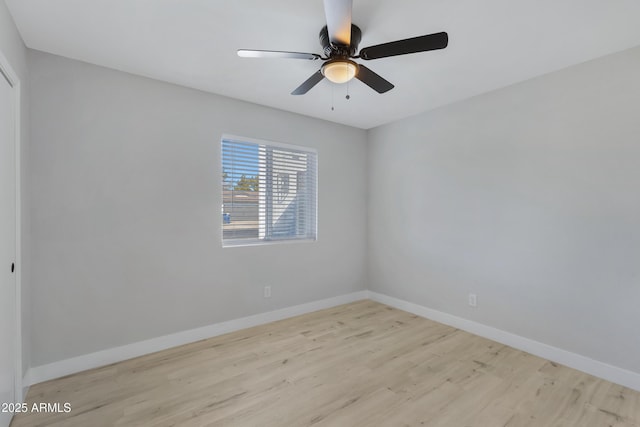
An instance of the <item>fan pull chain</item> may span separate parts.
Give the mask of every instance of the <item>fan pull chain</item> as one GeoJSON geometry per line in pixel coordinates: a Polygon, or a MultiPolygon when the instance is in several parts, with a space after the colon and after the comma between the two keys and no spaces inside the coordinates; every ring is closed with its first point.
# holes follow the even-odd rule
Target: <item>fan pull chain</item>
{"type": "Polygon", "coordinates": [[[331,111],[334,111],[334,86],[332,83],[331,88],[331,111]]]}
{"type": "Polygon", "coordinates": [[[346,87],[346,100],[349,100],[350,99],[349,88],[349,82],[347,82],[346,87]]]}

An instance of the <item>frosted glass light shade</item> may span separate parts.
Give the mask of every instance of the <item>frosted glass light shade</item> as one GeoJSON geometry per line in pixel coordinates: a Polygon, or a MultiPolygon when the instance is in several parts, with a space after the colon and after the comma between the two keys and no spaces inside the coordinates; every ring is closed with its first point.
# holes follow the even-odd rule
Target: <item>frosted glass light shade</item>
{"type": "Polygon", "coordinates": [[[345,83],[351,80],[356,75],[357,69],[357,65],[354,61],[346,60],[338,60],[325,63],[322,68],[322,74],[329,80],[334,83],[345,83]]]}

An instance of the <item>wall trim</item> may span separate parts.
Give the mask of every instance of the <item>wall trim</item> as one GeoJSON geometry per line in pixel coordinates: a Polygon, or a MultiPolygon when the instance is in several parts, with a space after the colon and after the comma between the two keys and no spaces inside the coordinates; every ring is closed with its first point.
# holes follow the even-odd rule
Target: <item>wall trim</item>
{"type": "Polygon", "coordinates": [[[366,290],[258,314],[184,331],[75,357],[28,369],[22,383],[26,390],[31,385],[140,356],[247,328],[361,300],[368,299],[439,322],[512,347],[632,389],[640,391],[640,373],[627,370],[505,331],[473,321],[383,294],[366,290]]]}
{"type": "Polygon", "coordinates": [[[626,387],[640,391],[640,373],[635,372],[614,366],[565,350],[476,322],[422,306],[417,304],[375,292],[369,291],[369,298],[373,300],[410,313],[469,332],[476,335],[492,340],[549,360],[626,387]]]}
{"type": "Polygon", "coordinates": [[[259,325],[353,302],[368,299],[368,291],[360,291],[348,294],[315,301],[223,322],[167,335],[108,349],[30,368],[23,379],[24,386],[29,386],[68,375],[137,357],[174,347],[259,325]]]}

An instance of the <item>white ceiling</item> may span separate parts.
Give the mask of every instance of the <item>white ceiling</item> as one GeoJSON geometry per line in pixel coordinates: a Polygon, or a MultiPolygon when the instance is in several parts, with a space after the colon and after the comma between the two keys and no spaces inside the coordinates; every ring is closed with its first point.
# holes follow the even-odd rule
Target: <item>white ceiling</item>
{"type": "Polygon", "coordinates": [[[347,85],[334,85],[325,80],[304,96],[293,96],[289,93],[319,68],[320,61],[238,58],[235,51],[239,48],[281,50],[322,53],[317,34],[325,22],[322,0],[205,0],[5,0],[28,47],[124,71],[273,107],[366,129],[604,55],[640,45],[640,1],[636,0],[395,0],[354,0],[353,22],[364,30],[360,47],[441,31],[449,32],[449,47],[445,50],[367,61],[367,66],[395,84],[396,88],[382,96],[358,81],[349,82],[350,101],[345,99],[347,85]],[[331,112],[332,98],[336,109],[331,112]]]}

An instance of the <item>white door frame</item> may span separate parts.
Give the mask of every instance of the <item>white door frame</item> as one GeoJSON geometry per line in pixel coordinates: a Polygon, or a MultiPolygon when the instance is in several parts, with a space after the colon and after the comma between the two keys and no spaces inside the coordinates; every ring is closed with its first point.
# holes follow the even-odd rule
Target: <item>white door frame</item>
{"type": "Polygon", "coordinates": [[[16,237],[15,260],[15,292],[16,333],[15,375],[15,398],[21,402],[24,400],[22,371],[22,328],[21,305],[21,284],[22,274],[21,239],[22,235],[21,230],[21,120],[21,84],[17,75],[4,55],[0,50],[0,71],[4,76],[9,82],[13,90],[14,96],[14,109],[15,127],[14,131],[15,145],[15,158],[16,210],[15,217],[16,237]]]}

